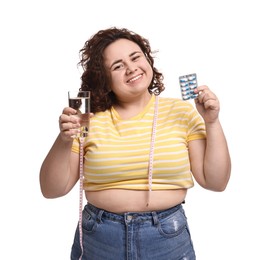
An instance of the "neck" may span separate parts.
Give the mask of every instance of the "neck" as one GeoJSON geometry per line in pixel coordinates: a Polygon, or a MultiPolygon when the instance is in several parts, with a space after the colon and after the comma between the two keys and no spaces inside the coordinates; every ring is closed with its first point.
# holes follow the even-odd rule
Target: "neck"
{"type": "Polygon", "coordinates": [[[144,96],[143,97],[132,100],[126,101],[122,101],[118,100],[117,103],[114,104],[114,108],[118,113],[121,117],[123,119],[128,119],[140,113],[146,106],[150,100],[152,96],[149,94],[144,96]]]}

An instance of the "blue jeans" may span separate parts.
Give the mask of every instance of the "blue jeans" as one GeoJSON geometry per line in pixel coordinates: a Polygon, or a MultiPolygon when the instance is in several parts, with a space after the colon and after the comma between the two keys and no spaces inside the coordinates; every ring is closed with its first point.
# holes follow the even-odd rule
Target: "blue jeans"
{"type": "MultiPolygon", "coordinates": [[[[83,246],[84,250],[82,260],[195,260],[196,258],[184,210],[181,204],[167,210],[141,213],[132,213],[116,214],[99,209],[88,203],[84,208],[82,224],[83,230],[83,246]]],[[[81,254],[81,250],[79,240],[79,231],[77,227],[71,254],[71,260],[78,260],[81,254]]]]}

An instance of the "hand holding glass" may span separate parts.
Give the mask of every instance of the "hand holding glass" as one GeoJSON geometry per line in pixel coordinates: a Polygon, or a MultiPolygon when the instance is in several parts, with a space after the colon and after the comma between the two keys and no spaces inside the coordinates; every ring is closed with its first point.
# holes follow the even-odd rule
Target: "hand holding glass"
{"type": "Polygon", "coordinates": [[[90,113],[90,91],[68,91],[68,96],[69,106],[77,111],[76,115],[79,119],[79,122],[81,126],[80,131],[80,133],[76,136],[73,137],[86,137],[88,134],[89,129],[90,113]]]}

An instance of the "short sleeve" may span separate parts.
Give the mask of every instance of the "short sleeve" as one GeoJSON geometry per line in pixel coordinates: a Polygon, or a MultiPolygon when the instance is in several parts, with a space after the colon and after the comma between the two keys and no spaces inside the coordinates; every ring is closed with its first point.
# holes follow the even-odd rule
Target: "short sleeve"
{"type": "Polygon", "coordinates": [[[187,102],[188,108],[187,119],[188,125],[187,142],[194,140],[201,139],[206,139],[206,133],[205,124],[202,118],[198,112],[190,102],[187,102]]]}

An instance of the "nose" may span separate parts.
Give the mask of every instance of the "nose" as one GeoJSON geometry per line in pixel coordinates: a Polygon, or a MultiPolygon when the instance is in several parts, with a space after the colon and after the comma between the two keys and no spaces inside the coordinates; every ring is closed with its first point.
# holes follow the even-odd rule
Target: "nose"
{"type": "Polygon", "coordinates": [[[126,73],[128,75],[138,70],[137,69],[135,66],[136,65],[129,64],[128,66],[127,64],[126,73]]]}

